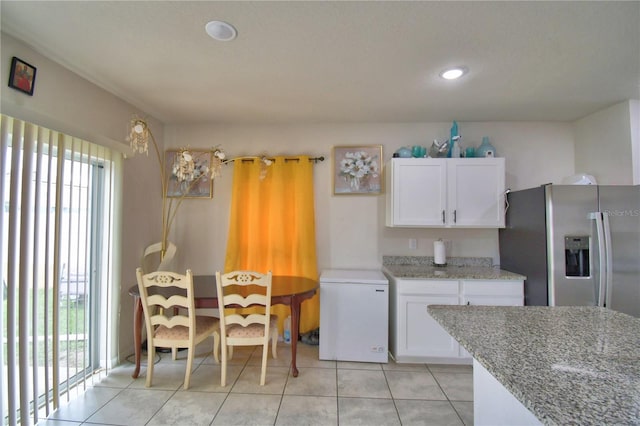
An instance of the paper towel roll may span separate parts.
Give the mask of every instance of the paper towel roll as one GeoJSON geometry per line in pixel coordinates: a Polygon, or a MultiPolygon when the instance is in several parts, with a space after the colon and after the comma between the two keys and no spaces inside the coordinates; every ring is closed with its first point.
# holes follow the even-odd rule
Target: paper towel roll
{"type": "Polygon", "coordinates": [[[434,263],[437,265],[442,265],[446,264],[446,256],[445,245],[443,241],[441,240],[436,240],[434,243],[434,263]]]}

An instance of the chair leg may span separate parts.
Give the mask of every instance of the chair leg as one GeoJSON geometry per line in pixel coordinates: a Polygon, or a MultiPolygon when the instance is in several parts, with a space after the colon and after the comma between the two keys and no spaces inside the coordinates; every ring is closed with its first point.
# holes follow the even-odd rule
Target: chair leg
{"type": "Polygon", "coordinates": [[[233,357],[233,347],[235,347],[230,345],[226,347],[228,348],[228,353],[229,354],[228,358],[230,361],[233,357]]]}
{"type": "Polygon", "coordinates": [[[184,390],[188,390],[190,383],[191,370],[192,368],[193,360],[195,349],[193,346],[189,346],[187,350],[188,352],[187,363],[185,375],[184,390]]]}
{"type": "Polygon", "coordinates": [[[151,344],[148,341],[147,350],[148,355],[147,366],[147,373],[145,386],[147,387],[151,387],[154,365],[155,351],[155,347],[151,344]]]}
{"type": "Polygon", "coordinates": [[[266,340],[263,345],[262,364],[261,377],[260,381],[260,385],[263,386],[265,385],[266,375],[267,360],[268,352],[268,340],[266,340]]]}
{"type": "Polygon", "coordinates": [[[213,335],[214,339],[214,345],[213,352],[214,358],[216,363],[220,364],[220,359],[219,355],[220,347],[220,337],[219,333],[215,332],[214,333],[213,335]]]}
{"type": "Polygon", "coordinates": [[[173,347],[172,350],[172,359],[174,362],[177,358],[178,347],[177,349],[177,347],[173,347]]]}
{"type": "Polygon", "coordinates": [[[226,385],[226,381],[227,359],[227,350],[226,341],[223,337],[222,339],[221,354],[221,387],[225,387],[226,385]]]}
{"type": "Polygon", "coordinates": [[[272,355],[274,359],[277,359],[277,348],[278,334],[277,329],[271,331],[272,333],[271,340],[272,338],[272,355]]]}

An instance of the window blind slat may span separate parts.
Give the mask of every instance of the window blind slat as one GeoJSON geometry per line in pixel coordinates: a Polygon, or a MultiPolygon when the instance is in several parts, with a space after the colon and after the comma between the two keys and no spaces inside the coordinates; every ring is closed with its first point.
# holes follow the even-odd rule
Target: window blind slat
{"type": "MultiPolygon", "coordinates": [[[[8,164],[9,139],[10,119],[0,116],[0,204],[3,210],[6,203],[5,178],[8,169],[7,162],[8,164]]],[[[6,369],[4,366],[7,365],[3,349],[0,352],[0,383],[7,383],[7,378],[5,373],[6,369]]],[[[6,313],[3,302],[0,306],[0,329],[4,330],[6,313]]],[[[0,237],[5,234],[5,225],[4,214],[0,214],[0,237]]],[[[6,288],[6,282],[4,282],[4,262],[0,262],[0,275],[3,279],[3,295],[6,288]]],[[[0,404],[0,419],[4,419],[7,415],[4,402],[0,404]]],[[[4,259],[5,250],[4,249],[4,239],[0,238],[0,259],[4,259]]]]}
{"type": "Polygon", "coordinates": [[[18,317],[17,297],[16,292],[18,280],[18,272],[17,268],[19,256],[17,251],[20,221],[18,207],[20,203],[19,197],[21,184],[20,179],[20,164],[22,149],[22,124],[14,119],[12,128],[10,185],[9,192],[8,233],[7,255],[8,260],[7,267],[7,335],[8,394],[9,424],[13,425],[17,424],[18,402],[16,397],[19,383],[16,369],[10,367],[19,365],[16,349],[18,331],[16,322],[18,317]]]}

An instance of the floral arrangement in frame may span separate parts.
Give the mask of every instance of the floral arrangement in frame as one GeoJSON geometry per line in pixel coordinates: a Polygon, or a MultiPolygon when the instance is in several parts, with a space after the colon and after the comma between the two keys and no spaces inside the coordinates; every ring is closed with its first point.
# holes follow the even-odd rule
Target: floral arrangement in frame
{"type": "Polygon", "coordinates": [[[23,92],[31,96],[33,96],[37,68],[14,56],[12,59],[8,86],[10,87],[23,92]]]}
{"type": "Polygon", "coordinates": [[[212,152],[209,150],[185,149],[165,150],[165,174],[168,180],[166,193],[169,198],[212,198],[213,194],[213,180],[209,177],[212,160],[212,152]],[[192,161],[185,161],[185,154],[192,157],[192,161]]]}
{"type": "Polygon", "coordinates": [[[373,145],[369,146],[337,146],[333,147],[333,186],[335,195],[350,195],[357,194],[374,195],[382,193],[382,145],[373,145]]]}

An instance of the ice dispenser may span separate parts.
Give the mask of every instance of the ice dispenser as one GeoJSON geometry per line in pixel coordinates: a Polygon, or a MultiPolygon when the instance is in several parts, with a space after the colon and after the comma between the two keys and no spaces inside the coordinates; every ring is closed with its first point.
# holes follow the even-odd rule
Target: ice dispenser
{"type": "Polygon", "coordinates": [[[590,277],[590,272],[589,256],[590,236],[565,236],[565,275],[568,277],[590,277]]]}

